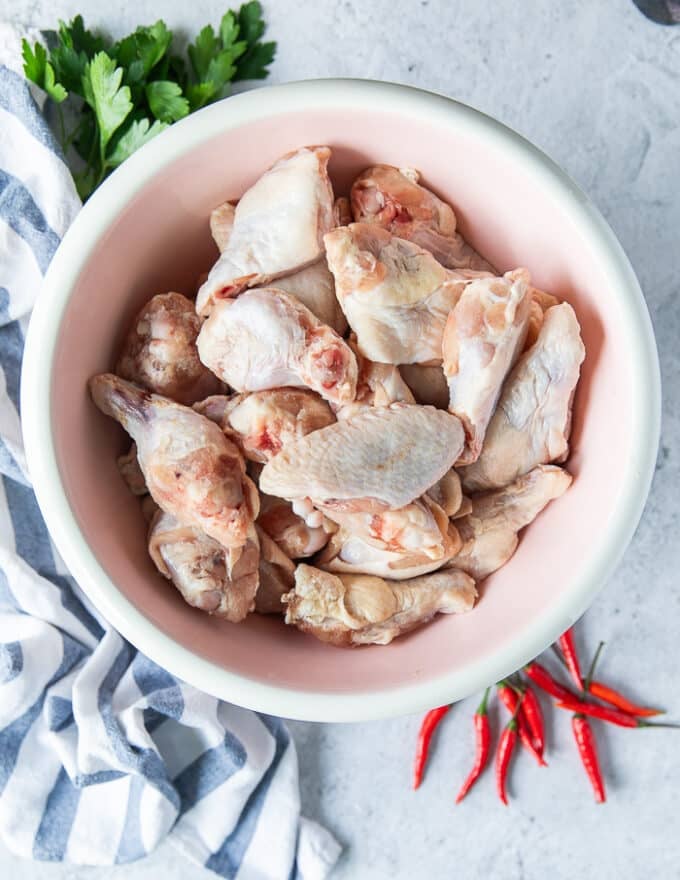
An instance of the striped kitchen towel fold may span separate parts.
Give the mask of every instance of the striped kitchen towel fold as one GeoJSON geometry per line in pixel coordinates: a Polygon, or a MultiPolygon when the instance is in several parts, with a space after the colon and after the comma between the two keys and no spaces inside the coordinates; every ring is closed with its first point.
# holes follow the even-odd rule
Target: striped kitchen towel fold
{"type": "Polygon", "coordinates": [[[301,815],[295,747],[282,721],[228,705],[181,682],[140,654],[98,616],[64,567],[48,535],[33,494],[23,452],[19,415],[19,376],[26,325],[44,273],[59,242],[79,208],[73,181],[17,63],[19,42],[16,30],[0,25],[0,838],[12,852],[35,859],[104,865],[133,861],[152,851],[165,836],[191,858],[224,877],[257,880],[326,877],[340,850],[330,833],[301,815]]]}

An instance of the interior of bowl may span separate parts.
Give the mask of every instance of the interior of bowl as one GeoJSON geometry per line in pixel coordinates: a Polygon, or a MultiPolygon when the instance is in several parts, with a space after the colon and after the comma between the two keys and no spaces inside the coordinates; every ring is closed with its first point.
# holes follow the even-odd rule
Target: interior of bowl
{"type": "Polygon", "coordinates": [[[631,409],[626,406],[633,369],[620,328],[621,304],[587,232],[574,223],[528,163],[518,163],[498,139],[481,138],[441,117],[414,122],[396,110],[375,108],[309,109],[279,113],[226,130],[156,172],[121,211],[91,252],[73,289],[58,338],[53,371],[53,418],[57,459],[66,493],[83,536],[117,588],[160,630],[191,651],[236,674],[289,689],[339,695],[382,690],[433,679],[478,662],[522,635],[528,620],[536,619],[569,593],[600,532],[618,507],[620,484],[634,437],[631,409]],[[479,603],[470,614],[444,617],[388,646],[346,650],[325,645],[271,617],[252,616],[235,626],[187,607],[171,584],[156,573],[146,551],[145,526],[137,500],[129,494],[117,471],[115,459],[129,444],[121,429],[98,412],[86,394],[89,376],[112,368],[122,336],[136,310],[155,293],[176,290],[193,297],[199,275],[209,268],[217,253],[208,228],[209,210],[225,199],[238,197],[278,156],[303,144],[326,143],[332,147],[331,175],[338,195],[346,192],[353,177],[376,161],[419,168],[426,184],[455,206],[460,228],[477,249],[503,270],[527,265],[535,284],[572,303],[580,320],[587,354],[576,399],[569,469],[575,478],[572,489],[525,531],[513,560],[481,586],[479,603]]]}

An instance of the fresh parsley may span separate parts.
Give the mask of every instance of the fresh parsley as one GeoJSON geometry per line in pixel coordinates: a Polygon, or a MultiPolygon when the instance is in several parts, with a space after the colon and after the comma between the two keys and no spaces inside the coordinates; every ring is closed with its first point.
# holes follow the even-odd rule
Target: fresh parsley
{"type": "Polygon", "coordinates": [[[232,82],[265,78],[276,51],[276,43],[261,41],[266,27],[258,0],[251,0],[235,11],[227,10],[216,31],[211,24],[204,27],[187,49],[188,62],[173,50],[173,35],[163,21],[137,28],[133,33],[116,42],[88,30],[79,14],[69,24],[60,20],[52,49],[22,41],[25,76],[44,90],[57,106],[60,142],[67,158],[78,157],[74,175],[80,196],[85,200],[105,177],[135,151],[169,125],[196,110],[226,95],[232,82]]]}

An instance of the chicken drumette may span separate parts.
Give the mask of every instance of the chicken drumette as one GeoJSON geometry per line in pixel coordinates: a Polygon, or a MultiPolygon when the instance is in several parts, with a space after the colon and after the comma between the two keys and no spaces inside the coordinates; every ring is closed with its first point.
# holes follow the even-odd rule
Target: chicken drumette
{"type": "Polygon", "coordinates": [[[295,589],[283,597],[286,604],[286,621],[326,642],[340,646],[353,646],[369,644],[388,644],[396,637],[413,629],[428,621],[437,613],[460,613],[472,609],[476,595],[474,580],[461,571],[448,570],[397,582],[369,575],[336,575],[305,564],[299,564],[295,574],[295,589]]]}
{"type": "Polygon", "coordinates": [[[275,288],[263,288],[246,291],[236,298],[218,301],[203,325],[197,341],[200,358],[213,372],[238,391],[255,391],[284,386],[307,386],[332,403],[341,406],[355,399],[357,378],[356,358],[346,342],[328,326],[323,324],[293,296],[275,288]]]}

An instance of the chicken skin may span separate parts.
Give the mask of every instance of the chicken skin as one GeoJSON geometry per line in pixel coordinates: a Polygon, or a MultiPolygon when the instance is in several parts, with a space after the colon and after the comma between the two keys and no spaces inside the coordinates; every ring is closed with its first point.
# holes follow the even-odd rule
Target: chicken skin
{"type": "Polygon", "coordinates": [[[293,388],[277,388],[269,390],[231,396],[214,396],[196,405],[194,409],[219,424],[223,431],[239,445],[247,459],[258,462],[265,462],[278,453],[286,443],[333,423],[336,419],[328,404],[316,394],[305,389],[293,388]]]}
{"type": "Polygon", "coordinates": [[[362,355],[359,351],[355,339],[352,334],[348,342],[356,357],[358,366],[357,394],[354,402],[341,408],[337,413],[338,419],[347,418],[364,406],[386,406],[392,403],[415,403],[415,399],[410,389],[402,377],[398,368],[394,365],[374,362],[362,355]]]}
{"type": "Polygon", "coordinates": [[[244,619],[255,607],[255,598],[259,582],[258,568],[260,555],[257,535],[253,528],[237,559],[232,562],[229,551],[218,542],[194,526],[184,525],[172,515],[159,510],[152,520],[149,533],[149,553],[159,572],[173,583],[188,604],[198,609],[236,623],[244,619]]]}
{"type": "Polygon", "coordinates": [[[349,324],[356,335],[359,351],[374,362],[401,364],[440,361],[443,332],[449,312],[455,305],[473,274],[454,273],[441,266],[428,251],[377,226],[364,223],[357,223],[337,228],[325,236],[328,265],[335,278],[336,293],[349,324]]]}
{"type": "Polygon", "coordinates": [[[252,525],[259,509],[258,490],[245,473],[244,459],[236,445],[227,438],[217,425],[193,410],[146,391],[111,374],[102,374],[90,379],[91,396],[99,409],[119,422],[136,443],[139,464],[150,494],[161,509],[186,525],[196,527],[227,548],[236,552],[231,556],[234,560],[252,532],[252,525]]]}
{"type": "Polygon", "coordinates": [[[495,412],[489,424],[481,454],[474,464],[461,468],[460,473],[464,488],[468,493],[506,486],[519,476],[542,464],[565,460],[568,455],[573,397],[585,352],[576,315],[569,304],[563,303],[547,311],[536,343],[520,359],[506,380],[495,412]]]}
{"type": "Polygon", "coordinates": [[[412,502],[401,508],[383,511],[379,513],[358,511],[350,512],[339,510],[328,511],[327,516],[340,526],[340,532],[360,539],[368,545],[393,552],[406,553],[420,553],[429,558],[436,560],[444,557],[447,540],[448,516],[430,497],[426,496],[412,502]]]}
{"type": "Polygon", "coordinates": [[[443,370],[448,382],[450,399],[448,409],[462,421],[466,435],[466,445],[457,465],[471,464],[479,457],[487,427],[499,398],[504,380],[520,353],[526,336],[532,302],[529,284],[529,273],[524,269],[517,269],[500,278],[480,278],[467,285],[456,305],[449,314],[443,337],[443,370]]]}
{"type": "Polygon", "coordinates": [[[327,325],[341,336],[345,335],[348,325],[335,293],[335,286],[333,276],[328,267],[324,256],[321,259],[309,266],[294,273],[277,279],[275,287],[292,295],[311,311],[322,323],[327,325]]]}
{"type": "Polygon", "coordinates": [[[430,499],[442,509],[447,517],[453,517],[457,515],[461,507],[463,501],[462,488],[460,478],[456,470],[450,469],[441,479],[428,489],[426,495],[430,499]]]}
{"type": "Polygon", "coordinates": [[[286,605],[286,623],[291,624],[325,642],[344,647],[371,644],[388,644],[395,638],[427,622],[438,613],[460,613],[472,609],[476,596],[474,580],[461,571],[449,570],[397,582],[368,575],[337,575],[300,563],[295,572],[295,588],[283,598],[286,605]]]}
{"type": "Polygon", "coordinates": [[[218,391],[221,385],[217,377],[200,362],[196,345],[201,323],[195,312],[193,303],[181,294],[171,292],[157,295],[147,302],[135,318],[126,338],[116,368],[116,374],[153,392],[187,405],[218,391]]]}
{"type": "Polygon", "coordinates": [[[560,302],[557,298],[550,294],[532,286],[531,291],[531,309],[527,334],[524,345],[524,350],[530,348],[536,341],[542,325],[545,314],[547,310],[560,302]]]}
{"type": "Polygon", "coordinates": [[[315,506],[325,510],[382,512],[387,508],[403,507],[418,498],[450,469],[462,450],[464,435],[460,421],[449,413],[432,408],[405,404],[393,404],[386,407],[366,407],[348,418],[287,444],[282,451],[265,465],[260,477],[260,488],[267,493],[292,500],[309,498],[315,506]]]}
{"type": "Polygon", "coordinates": [[[453,209],[429,190],[418,183],[420,174],[413,168],[400,169],[389,165],[375,165],[365,170],[353,184],[351,192],[351,204],[354,221],[375,224],[399,237],[410,241],[427,250],[444,266],[451,269],[495,270],[471,247],[456,230],[456,218],[453,209]]]}
{"type": "Polygon", "coordinates": [[[568,488],[572,481],[571,475],[561,468],[551,465],[541,465],[516,480],[505,488],[488,492],[472,497],[471,502],[472,509],[468,515],[455,521],[463,543],[460,552],[447,564],[467,572],[478,581],[484,578],[505,564],[513,555],[518,544],[518,532],[533,521],[549,502],[561,496],[568,488]]]}
{"type": "Polygon", "coordinates": [[[218,248],[220,253],[223,253],[227,248],[234,222],[235,215],[236,203],[231,201],[226,201],[212,211],[210,217],[210,228],[211,234],[218,248]]]}
{"type": "Polygon", "coordinates": [[[321,514],[315,525],[308,525],[305,518],[294,512],[291,502],[261,493],[261,510],[258,520],[258,524],[290,559],[296,559],[309,557],[321,550],[327,545],[331,536],[337,529],[337,525],[321,514]]]}
{"type": "Polygon", "coordinates": [[[323,235],[334,226],[333,212],[334,198],[327,170],[330,151],[328,147],[304,147],[281,158],[241,197],[234,210],[230,228],[222,229],[220,235],[226,240],[224,249],[198,292],[196,310],[201,315],[207,315],[216,301],[236,295],[246,288],[265,284],[278,277],[298,270],[318,260],[323,254],[323,235]]]}
{"type": "Polygon", "coordinates": [[[202,362],[237,391],[256,391],[285,386],[309,387],[330,402],[339,406],[352,402],[356,394],[357,364],[354,354],[343,339],[329,327],[323,324],[293,296],[275,288],[248,290],[236,298],[218,301],[202,327],[197,344],[202,362]]]}

